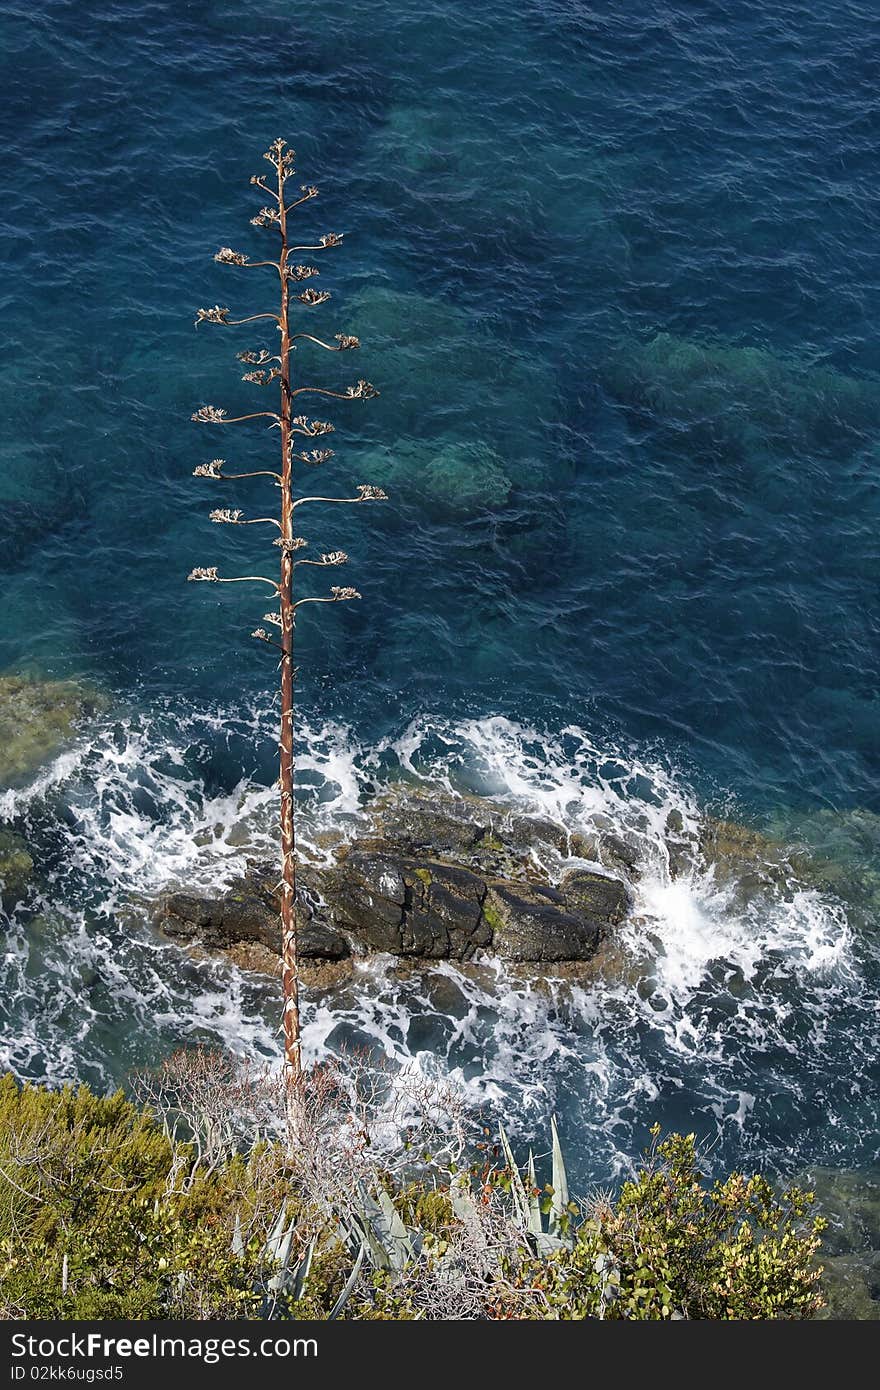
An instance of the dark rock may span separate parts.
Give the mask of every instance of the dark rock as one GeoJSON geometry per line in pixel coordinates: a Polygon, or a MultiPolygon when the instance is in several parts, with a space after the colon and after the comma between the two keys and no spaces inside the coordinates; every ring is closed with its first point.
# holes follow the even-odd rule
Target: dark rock
{"type": "Polygon", "coordinates": [[[381,835],[384,839],[411,850],[429,849],[434,854],[467,853],[475,849],[491,830],[493,823],[493,807],[489,804],[439,791],[427,796],[417,794],[391,796],[380,808],[381,835]]]}
{"type": "MultiPolygon", "coordinates": [[[[631,905],[626,887],[618,878],[586,868],[568,873],[560,889],[549,886],[538,860],[569,855],[574,849],[565,830],[551,822],[527,817],[486,801],[431,788],[429,793],[399,788],[376,804],[371,824],[358,841],[337,850],[333,866],[302,865],[297,877],[300,955],[306,960],[343,961],[354,951],[391,954],[402,960],[470,960],[481,951],[493,952],[509,962],[586,962],[631,905]]],[[[196,946],[235,953],[235,959],[265,959],[259,953],[267,950],[277,957],[280,947],[277,867],[252,861],[245,874],[220,899],[183,893],[167,893],[158,906],[157,921],[168,935],[196,946]]]]}
{"type": "Polygon", "coordinates": [[[481,878],[470,870],[432,860],[420,860],[354,848],[342,860],[338,868],[323,876],[322,890],[333,924],[352,935],[369,950],[416,957],[467,959],[478,947],[488,945],[492,935],[482,918],[481,906],[487,889],[481,878]]]}
{"type": "Polygon", "coordinates": [[[501,958],[516,961],[567,961],[588,959],[596,952],[601,936],[600,923],[569,907],[563,895],[556,890],[530,884],[496,881],[490,884],[484,908],[484,916],[491,928],[493,949],[501,958]]]}
{"type": "MultiPolygon", "coordinates": [[[[240,943],[256,943],[278,955],[280,947],[279,903],[275,891],[277,875],[260,867],[252,869],[221,898],[179,893],[164,894],[155,913],[155,921],[168,936],[213,950],[227,950],[240,943]]],[[[312,915],[307,903],[301,898],[299,906],[299,952],[302,957],[339,960],[350,955],[350,945],[343,935],[312,915]]]]}
{"type": "Polygon", "coordinates": [[[625,917],[631,906],[630,895],[624,883],[619,879],[587,869],[576,869],[565,875],[560,884],[560,889],[568,904],[605,926],[616,926],[625,917]]]}

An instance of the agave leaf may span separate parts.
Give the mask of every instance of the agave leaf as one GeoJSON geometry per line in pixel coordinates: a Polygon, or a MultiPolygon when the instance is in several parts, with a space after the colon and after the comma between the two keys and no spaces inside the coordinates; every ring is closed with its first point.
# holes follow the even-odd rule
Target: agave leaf
{"type": "Polygon", "coordinates": [[[292,1283],[292,1294],[294,1301],[298,1300],[303,1296],[311,1267],[316,1243],[314,1239],[309,1243],[304,1255],[293,1272],[292,1283]]]}
{"type": "Polygon", "coordinates": [[[450,1188],[450,1199],[454,1215],[463,1223],[470,1224],[476,1221],[478,1217],[478,1211],[471,1195],[467,1179],[459,1177],[452,1184],[450,1188]]]}
{"type": "Polygon", "coordinates": [[[373,1200],[361,1182],[358,1186],[361,1221],[371,1256],[375,1256],[374,1245],[378,1244],[384,1256],[380,1266],[400,1272],[413,1257],[414,1250],[406,1229],[387,1193],[380,1189],[378,1202],[373,1200]]]}
{"type": "Polygon", "coordinates": [[[233,1256],[240,1258],[244,1256],[245,1252],[245,1248],[241,1225],[240,1214],[237,1210],[235,1217],[234,1229],[232,1238],[231,1249],[233,1256]]]}
{"type": "Polygon", "coordinates": [[[265,1259],[280,1262],[282,1245],[285,1236],[287,1203],[283,1202],[272,1230],[264,1246],[263,1255],[265,1259]]]}
{"type": "Polygon", "coordinates": [[[276,1257],[279,1267],[279,1272],[270,1279],[267,1286],[272,1292],[282,1292],[291,1287],[292,1277],[289,1271],[289,1261],[293,1235],[295,1228],[295,1222],[293,1222],[283,1236],[276,1257]]]}
{"type": "Polygon", "coordinates": [[[528,1199],[504,1126],[499,1124],[499,1133],[504,1157],[511,1174],[511,1191],[518,1219],[524,1230],[528,1230],[529,1218],[529,1206],[528,1199]]]}
{"type": "Polygon", "coordinates": [[[405,1225],[395,1207],[389,1195],[384,1189],[380,1189],[378,1197],[385,1228],[383,1232],[386,1245],[391,1255],[394,1268],[400,1272],[415,1256],[414,1245],[405,1225]]]}
{"type": "Polygon", "coordinates": [[[564,1226],[563,1218],[569,1203],[569,1191],[565,1164],[556,1124],[555,1116],[551,1116],[552,1156],[552,1184],[553,1192],[549,1224],[550,1235],[568,1240],[563,1234],[564,1226]]]}
{"type": "Polygon", "coordinates": [[[529,1233],[536,1236],[541,1235],[543,1231],[540,1199],[536,1192],[537,1185],[533,1153],[529,1149],[527,1172],[528,1190],[527,1194],[529,1211],[527,1229],[529,1233]]]}
{"type": "Polygon", "coordinates": [[[352,1223],[353,1230],[369,1257],[371,1262],[376,1269],[391,1270],[392,1266],[390,1255],[376,1235],[371,1222],[366,1217],[362,1219],[352,1216],[352,1223]]]}
{"type": "Polygon", "coordinates": [[[356,1283],[366,1252],[366,1247],[362,1244],[351,1272],[343,1289],[328,1315],[327,1321],[336,1320],[347,1304],[356,1283]]]}

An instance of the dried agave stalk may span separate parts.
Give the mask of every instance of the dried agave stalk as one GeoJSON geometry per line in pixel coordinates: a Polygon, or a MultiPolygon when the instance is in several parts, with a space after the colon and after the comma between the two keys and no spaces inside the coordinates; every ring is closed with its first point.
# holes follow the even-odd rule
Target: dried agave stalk
{"type": "Polygon", "coordinates": [[[296,611],[306,604],[350,601],[361,597],[354,587],[333,586],[328,596],[294,596],[294,570],[298,565],[333,566],[345,563],[348,557],[341,549],[323,552],[318,560],[295,560],[294,555],[307,544],[303,537],[294,534],[294,512],[307,502],[358,503],[386,499],[382,489],[360,484],[354,497],[294,496],[294,462],[315,466],[331,458],[333,450],[294,451],[294,437],[298,434],[313,438],[333,431],[333,424],[294,413],[294,402],[300,395],[315,394],[345,400],[367,400],[379,393],[363,378],[342,391],[291,383],[291,352],[295,339],[305,339],[331,352],[351,351],[361,345],[354,335],[339,333],[331,343],[310,333],[290,331],[291,299],[308,310],[329,300],[329,292],[308,288],[292,296],[291,286],[319,274],[317,267],[288,260],[293,253],[321,251],[341,244],[341,234],[324,234],[312,245],[291,245],[287,220],[294,209],[318,196],[318,188],[303,184],[298,197],[286,203],[286,184],[294,173],[294,152],[280,138],[264,153],[273,174],[250,179],[270,200],[251,221],[253,225],[275,231],[280,241],[278,258],[255,261],[230,247],[221,247],[214,257],[219,263],[240,268],[274,267],[279,279],[279,312],[263,312],[232,320],[229,309],[218,305],[197,311],[196,322],[231,327],[261,319],[273,319],[280,333],[279,352],[262,349],[237,353],[239,360],[255,369],[244,374],[244,381],[263,387],[277,380],[280,386],[279,411],[264,410],[230,418],[223,408],[204,404],[191,417],[196,422],[219,426],[266,418],[280,431],[281,470],[262,469],[247,473],[226,474],[222,458],[196,467],[194,475],[215,480],[269,476],[280,486],[279,517],[246,518],[240,509],[218,508],[211,512],[212,522],[239,525],[270,523],[280,532],[273,543],[281,549],[279,581],[258,575],[222,578],[215,567],[195,567],[188,578],[192,580],[221,583],[258,582],[270,584],[278,604],[278,612],[265,615],[265,620],[281,629],[278,643],[263,626],[255,629],[251,636],[280,650],[281,690],[280,770],[281,918],[284,1053],[289,1096],[301,1089],[303,1074],[299,998],[299,965],[297,944],[293,718],[294,712],[293,634],[296,611]]]}

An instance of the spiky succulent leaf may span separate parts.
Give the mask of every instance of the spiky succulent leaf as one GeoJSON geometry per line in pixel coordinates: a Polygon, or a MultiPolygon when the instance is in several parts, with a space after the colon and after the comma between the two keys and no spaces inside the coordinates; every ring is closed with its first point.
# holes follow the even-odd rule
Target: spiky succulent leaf
{"type": "Polygon", "coordinates": [[[328,1321],[336,1320],[344,1309],[350,1299],[363,1263],[364,1258],[367,1252],[365,1245],[361,1245],[357,1258],[343,1289],[328,1315],[328,1321]]]}
{"type": "Polygon", "coordinates": [[[529,1223],[529,1204],[527,1194],[506,1133],[503,1125],[499,1124],[499,1133],[502,1149],[511,1178],[511,1192],[517,1216],[523,1230],[527,1230],[529,1223]]]}
{"type": "Polygon", "coordinates": [[[569,1191],[565,1164],[556,1124],[555,1116],[551,1116],[552,1158],[552,1184],[553,1192],[549,1223],[549,1230],[551,1235],[571,1243],[565,1233],[565,1223],[564,1219],[569,1202],[569,1191]]]}
{"type": "Polygon", "coordinates": [[[543,1234],[542,1216],[539,1196],[537,1192],[537,1184],[533,1154],[530,1148],[528,1157],[527,1176],[528,1189],[527,1193],[529,1210],[527,1229],[530,1234],[537,1236],[543,1234]]]}

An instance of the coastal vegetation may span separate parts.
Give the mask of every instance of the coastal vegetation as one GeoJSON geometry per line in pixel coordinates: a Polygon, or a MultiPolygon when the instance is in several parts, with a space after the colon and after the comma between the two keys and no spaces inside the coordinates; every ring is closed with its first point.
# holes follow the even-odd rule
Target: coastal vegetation
{"type": "Polygon", "coordinates": [[[282,1078],[248,1076],[219,1054],[189,1052],[137,1083],[148,1109],[118,1094],[100,1097],[84,1086],[55,1091],[0,1078],[0,1316],[61,1319],[302,1318],[313,1319],[808,1319],[823,1307],[818,1256],[823,1220],[811,1212],[812,1194],[795,1186],[779,1194],[763,1177],[733,1173],[715,1184],[706,1180],[693,1134],[662,1137],[655,1127],[642,1166],[616,1190],[577,1199],[570,1195],[561,1143],[553,1125],[549,1182],[542,1183],[533,1154],[520,1169],[504,1131],[489,1143],[448,1089],[417,1076],[395,1078],[357,1055],[309,1072],[299,1149],[282,1142],[287,1089],[282,1078]]]}

